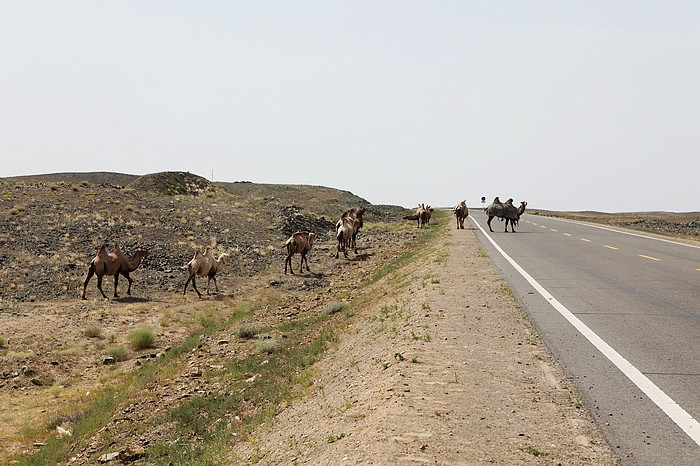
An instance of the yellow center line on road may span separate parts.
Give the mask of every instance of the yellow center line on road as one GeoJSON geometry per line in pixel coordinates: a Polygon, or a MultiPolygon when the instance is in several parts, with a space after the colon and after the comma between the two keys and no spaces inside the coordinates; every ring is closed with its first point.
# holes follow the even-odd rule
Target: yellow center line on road
{"type": "Polygon", "coordinates": [[[605,245],[605,247],[613,250],[619,250],[619,248],[607,245],[605,245]]]}
{"type": "Polygon", "coordinates": [[[556,232],[559,230],[553,229],[551,229],[552,232],[556,232]]]}
{"type": "Polygon", "coordinates": [[[541,228],[545,228],[546,230],[547,227],[543,225],[541,225],[541,228]]]}
{"type": "Polygon", "coordinates": [[[661,259],[645,255],[640,254],[639,257],[640,257],[651,260],[657,261],[661,261],[661,259]]]}
{"type": "Polygon", "coordinates": [[[582,241],[589,242],[590,244],[591,240],[584,238],[580,238],[582,241]]]}
{"type": "Polygon", "coordinates": [[[700,271],[700,268],[695,268],[696,271],[700,271]]]}
{"type": "Polygon", "coordinates": [[[565,236],[567,236],[571,237],[572,235],[568,233],[564,233],[565,236]]]}

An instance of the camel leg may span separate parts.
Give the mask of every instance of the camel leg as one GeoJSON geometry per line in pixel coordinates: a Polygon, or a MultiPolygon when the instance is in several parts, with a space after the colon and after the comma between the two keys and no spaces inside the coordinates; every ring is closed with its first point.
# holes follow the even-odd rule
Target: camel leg
{"type": "Polygon", "coordinates": [[[133,280],[130,277],[129,272],[126,273],[122,275],[128,280],[128,284],[127,295],[131,295],[131,292],[130,292],[133,280]]]}
{"type": "Polygon", "coordinates": [[[97,282],[97,286],[102,295],[105,299],[108,299],[102,288],[102,280],[103,276],[99,275],[97,275],[98,280],[97,282]]]}
{"type": "Polygon", "coordinates": [[[118,298],[119,297],[117,292],[118,286],[118,282],[119,272],[116,272],[114,276],[114,298],[118,298]]]}
{"type": "Polygon", "coordinates": [[[207,294],[211,294],[209,292],[209,283],[212,279],[215,285],[215,290],[217,293],[219,292],[218,287],[215,276],[214,274],[211,274],[207,276],[207,294]]]}
{"type": "Polygon", "coordinates": [[[194,289],[197,293],[200,298],[202,297],[202,295],[199,291],[196,286],[196,276],[193,276],[192,279],[192,284],[194,289]]]}
{"type": "Polygon", "coordinates": [[[91,264],[89,268],[87,277],[85,281],[84,280],[84,285],[82,295],[82,299],[85,300],[86,298],[86,289],[89,282],[91,278],[95,273],[95,269],[93,264],[91,264]]]}
{"type": "Polygon", "coordinates": [[[491,227],[491,222],[494,217],[493,216],[489,216],[488,221],[487,219],[487,224],[489,228],[490,232],[494,232],[492,228],[491,227]]]}
{"type": "Polygon", "coordinates": [[[307,271],[310,271],[308,265],[308,260],[306,259],[306,255],[305,253],[301,253],[300,269],[300,273],[303,273],[303,267],[305,259],[306,261],[306,265],[307,271]]]}
{"type": "Polygon", "coordinates": [[[286,259],[285,260],[285,272],[284,272],[286,275],[288,267],[291,274],[294,274],[293,267],[291,260],[291,259],[293,255],[288,255],[286,259]]]}
{"type": "Polygon", "coordinates": [[[183,294],[184,295],[186,295],[186,292],[188,284],[192,281],[193,277],[191,275],[187,280],[184,287],[183,294]]]}

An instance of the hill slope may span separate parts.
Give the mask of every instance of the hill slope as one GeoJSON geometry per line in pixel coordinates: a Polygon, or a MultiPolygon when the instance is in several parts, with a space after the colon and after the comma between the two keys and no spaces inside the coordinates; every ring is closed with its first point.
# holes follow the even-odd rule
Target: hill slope
{"type": "Polygon", "coordinates": [[[250,183],[212,183],[198,176],[181,172],[164,172],[137,177],[110,173],[59,174],[0,179],[0,221],[7,227],[0,234],[0,268],[12,267],[12,271],[0,276],[0,298],[19,301],[73,298],[78,296],[87,265],[101,245],[118,243],[127,256],[139,247],[148,249],[149,253],[142,266],[150,271],[141,286],[172,292],[182,279],[173,273],[189,261],[196,247],[213,246],[219,253],[226,252],[233,258],[227,271],[238,276],[250,276],[278,267],[283,261],[281,245],[296,230],[313,230],[321,242],[331,239],[335,221],[342,212],[358,205],[367,206],[366,221],[397,221],[405,209],[398,207],[375,207],[348,192],[326,187],[275,185],[258,185],[250,183]]]}

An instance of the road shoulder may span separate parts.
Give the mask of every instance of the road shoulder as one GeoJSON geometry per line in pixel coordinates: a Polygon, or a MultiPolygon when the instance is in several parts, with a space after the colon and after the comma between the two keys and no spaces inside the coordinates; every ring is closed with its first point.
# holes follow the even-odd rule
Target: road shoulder
{"type": "Polygon", "coordinates": [[[451,223],[449,232],[439,235],[422,258],[379,284],[385,288],[384,296],[360,308],[333,351],[315,365],[316,377],[312,393],[281,411],[274,424],[261,429],[235,453],[239,459],[264,458],[265,463],[327,464],[350,463],[372,464],[409,463],[468,464],[492,462],[542,464],[615,464],[614,456],[580,401],[573,387],[534,332],[527,319],[471,230],[454,230],[451,223]]]}

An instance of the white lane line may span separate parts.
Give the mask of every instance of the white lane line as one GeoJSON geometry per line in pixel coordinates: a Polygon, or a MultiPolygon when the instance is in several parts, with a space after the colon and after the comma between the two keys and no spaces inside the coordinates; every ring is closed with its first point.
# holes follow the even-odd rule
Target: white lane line
{"type": "Polygon", "coordinates": [[[495,248],[523,277],[527,282],[537,290],[540,295],[568,321],[626,376],[681,428],[696,444],[700,447],[700,423],[695,419],[649,379],[580,320],[572,313],[531,276],[498,245],[472,216],[472,220],[495,248]]]}
{"type": "Polygon", "coordinates": [[[547,217],[548,219],[571,223],[609,231],[613,232],[637,237],[684,246],[694,248],[700,248],[698,245],[685,243],[662,238],[635,233],[616,229],[590,223],[578,221],[556,217],[547,217]]]}

